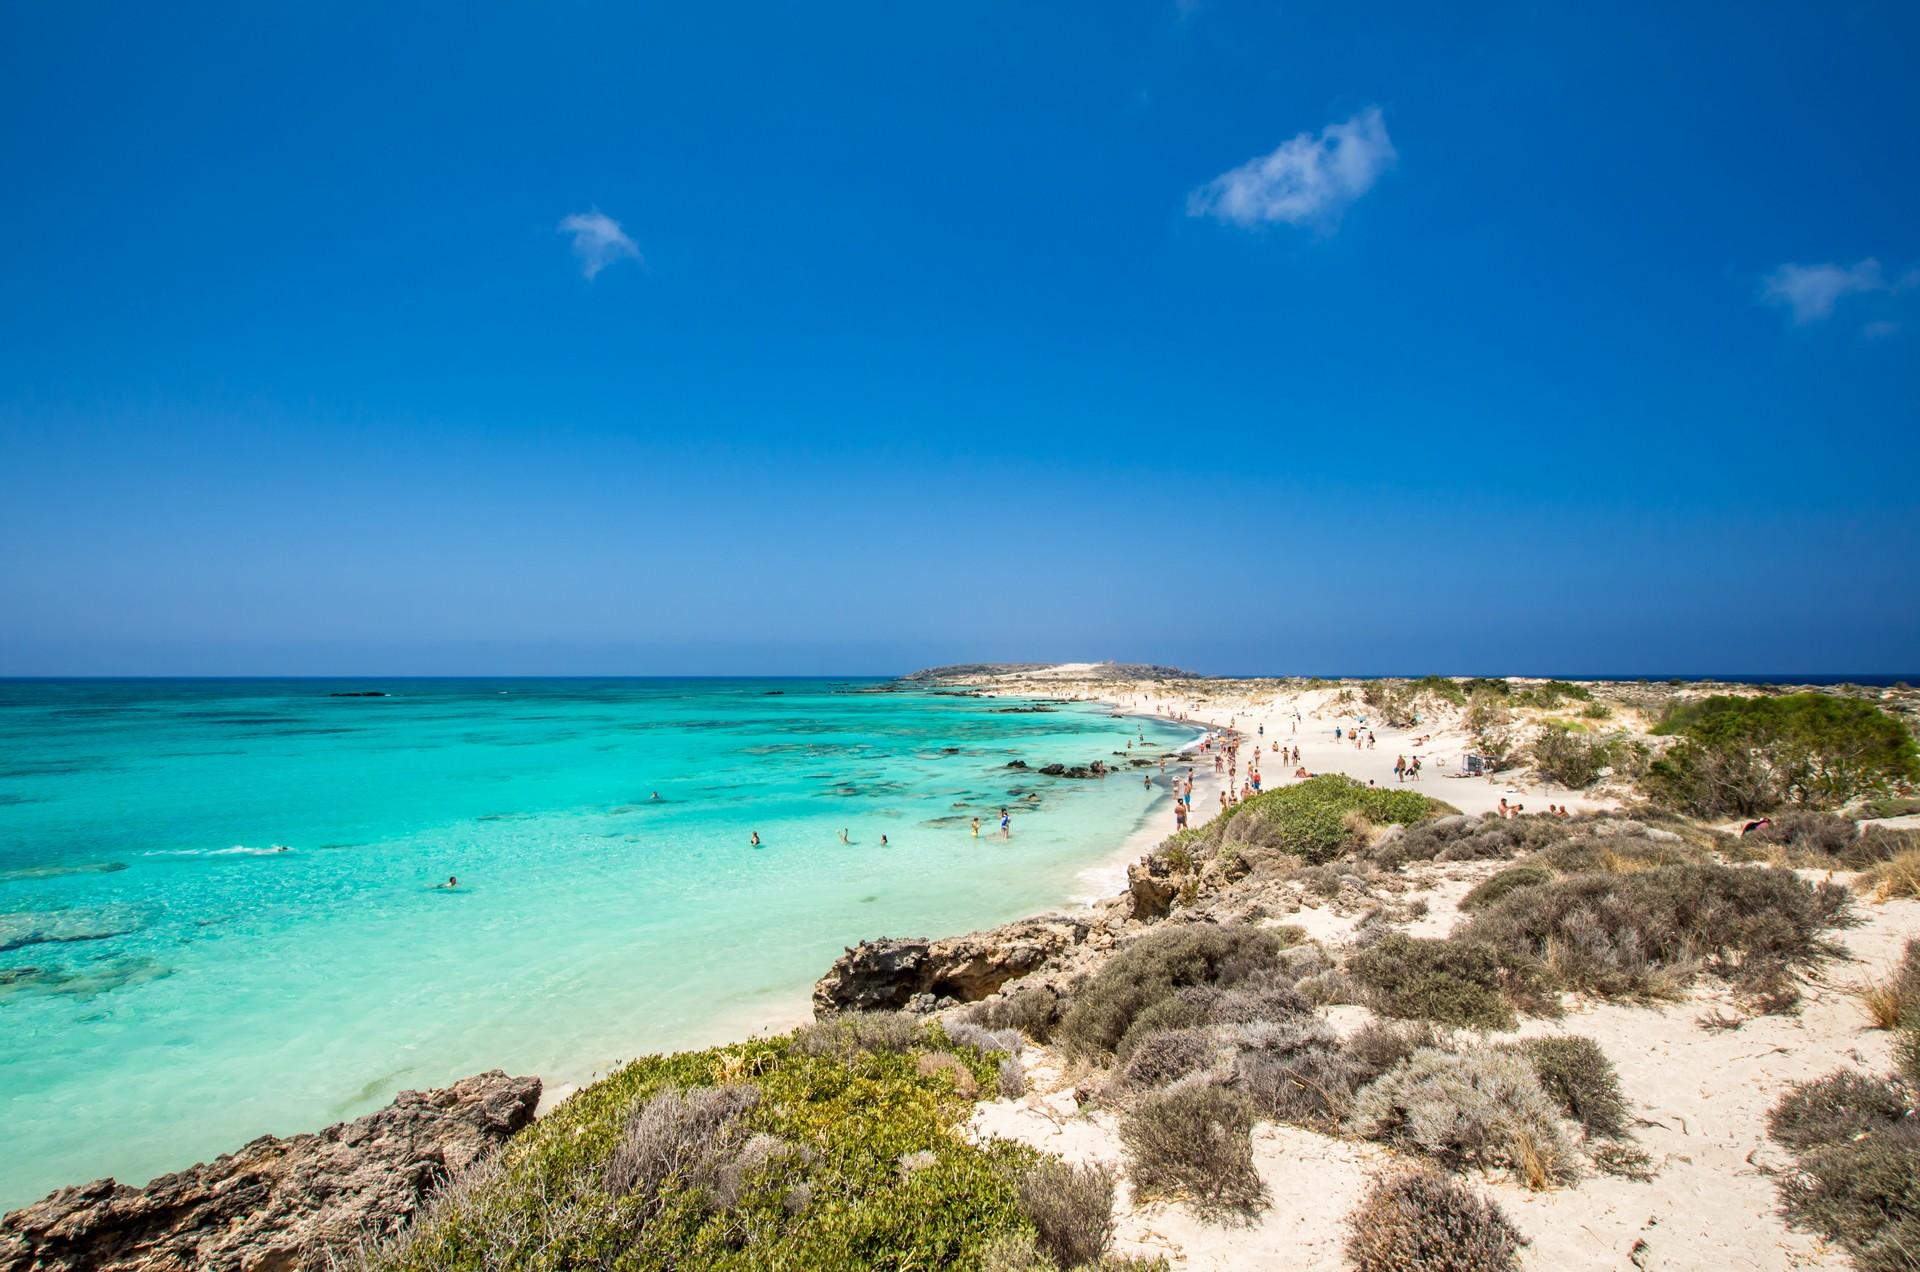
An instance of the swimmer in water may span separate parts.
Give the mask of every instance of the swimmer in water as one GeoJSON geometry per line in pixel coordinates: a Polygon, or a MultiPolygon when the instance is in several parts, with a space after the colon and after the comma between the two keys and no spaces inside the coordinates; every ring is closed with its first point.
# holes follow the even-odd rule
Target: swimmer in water
{"type": "Polygon", "coordinates": [[[449,877],[445,884],[435,885],[438,887],[451,890],[457,888],[457,879],[454,875],[449,877]]]}
{"type": "Polygon", "coordinates": [[[761,846],[761,841],[757,831],[751,833],[750,841],[751,845],[756,848],[761,846]]]}
{"type": "Polygon", "coordinates": [[[888,846],[888,839],[885,833],[881,834],[879,842],[880,846],[884,847],[888,846]]]}
{"type": "Polygon", "coordinates": [[[651,793],[651,801],[658,801],[662,798],[657,790],[651,793]]]}

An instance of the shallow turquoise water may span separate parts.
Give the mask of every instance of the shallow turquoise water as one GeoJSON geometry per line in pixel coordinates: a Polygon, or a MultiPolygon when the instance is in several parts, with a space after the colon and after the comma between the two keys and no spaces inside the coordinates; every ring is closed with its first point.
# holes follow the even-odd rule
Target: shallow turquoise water
{"type": "Polygon", "coordinates": [[[841,947],[865,936],[961,931],[1061,902],[1166,793],[1133,774],[1096,781],[1051,780],[1006,769],[1008,761],[1088,763],[1143,737],[1156,752],[1185,742],[1187,731],[1083,708],[1009,714],[1001,701],[928,694],[853,692],[874,682],[617,680],[0,682],[0,1093],[9,1143],[0,1157],[0,1208],[106,1173],[137,1181],[235,1147],[256,1134],[311,1129],[383,1104],[396,1092],[495,1066],[571,1083],[635,1053],[741,1036],[762,1018],[795,1008],[841,947]],[[994,834],[1000,805],[1014,805],[1013,839],[994,834]],[[385,698],[328,696],[358,688],[387,690],[385,698]]]}

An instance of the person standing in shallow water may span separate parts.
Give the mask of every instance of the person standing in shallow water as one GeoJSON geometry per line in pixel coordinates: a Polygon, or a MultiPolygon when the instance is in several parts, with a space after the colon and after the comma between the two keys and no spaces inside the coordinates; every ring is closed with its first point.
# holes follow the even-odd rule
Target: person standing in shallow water
{"type": "Polygon", "coordinates": [[[977,839],[980,832],[980,819],[976,816],[971,819],[971,837],[977,839]]]}
{"type": "Polygon", "coordinates": [[[1004,806],[1000,812],[1000,819],[999,826],[1001,837],[1005,839],[1010,839],[1010,814],[1004,806]]]}

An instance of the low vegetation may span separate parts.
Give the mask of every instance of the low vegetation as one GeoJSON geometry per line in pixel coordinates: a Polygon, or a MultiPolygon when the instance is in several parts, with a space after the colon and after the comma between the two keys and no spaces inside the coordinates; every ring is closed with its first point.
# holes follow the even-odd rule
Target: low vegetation
{"type": "Polygon", "coordinates": [[[1628,1108],[1613,1064],[1594,1040],[1579,1036],[1553,1036],[1528,1039],[1510,1046],[1531,1064],[1544,1090],[1565,1116],[1579,1123],[1589,1136],[1616,1137],[1626,1133],[1628,1108]]]}
{"type": "Polygon", "coordinates": [[[1055,1160],[1043,1160],[1028,1170],[1019,1183],[1020,1204],[1035,1226],[1037,1247],[1057,1268],[1068,1269],[1097,1264],[1112,1244],[1115,1177],[1111,1168],[1103,1165],[1071,1165],[1055,1160]]]}
{"type": "Polygon", "coordinates": [[[1543,1088],[1533,1066],[1525,1057],[1498,1048],[1481,1048],[1458,1052],[1420,1049],[1358,1094],[1350,1124],[1359,1135],[1423,1153],[1450,1167],[1508,1167],[1530,1187],[1541,1188],[1570,1174],[1574,1158],[1559,1125],[1559,1107],[1543,1088]]]}
{"type": "Polygon", "coordinates": [[[1347,1223],[1351,1234],[1346,1249],[1356,1272],[1514,1272],[1519,1266],[1518,1252],[1525,1240],[1498,1207],[1462,1183],[1434,1170],[1415,1170],[1375,1182],[1347,1223]]]}
{"type": "Polygon", "coordinates": [[[368,1269],[428,1271],[716,1266],[755,1268],[973,1265],[998,1238],[1034,1239],[1040,1227],[1023,1206],[1022,1181],[1036,1156],[1005,1142],[975,1148],[954,1133],[971,1105],[962,1088],[992,1089],[999,1055],[952,1044],[939,1030],[892,1016],[843,1017],[783,1038],[639,1060],[580,1092],[508,1144],[494,1165],[447,1192],[404,1236],[367,1254],[368,1269]]]}
{"type": "Polygon", "coordinates": [[[1671,997],[1703,968],[1753,983],[1832,953],[1824,931],[1848,919],[1846,891],[1831,884],[1811,885],[1789,870],[1727,866],[1698,862],[1574,875],[1527,887],[1476,913],[1452,939],[1486,944],[1513,958],[1540,960],[1560,985],[1608,996],[1671,997]]]}
{"type": "Polygon", "coordinates": [[[1920,1260],[1920,1118],[1914,1109],[1914,1089],[1905,1082],[1843,1071],[1795,1087],[1773,1112],[1769,1128],[1775,1139],[1794,1152],[1798,1169],[1778,1179],[1784,1213],[1792,1220],[1846,1246],[1861,1272],[1910,1272],[1920,1260]]]}
{"type": "Polygon", "coordinates": [[[1260,794],[1231,807],[1204,827],[1209,844],[1289,854],[1316,865],[1369,842],[1378,827],[1412,824],[1443,810],[1445,806],[1409,789],[1371,787],[1339,774],[1328,774],[1260,794]]]}
{"type": "Polygon", "coordinates": [[[1502,988],[1514,975],[1514,963],[1493,943],[1447,939],[1417,939],[1393,932],[1356,954],[1348,968],[1366,989],[1368,1004],[1385,1016],[1432,1021],[1443,1025],[1497,1029],[1510,1028],[1515,1022],[1515,1013],[1502,994],[1502,988]]]}
{"type": "Polygon", "coordinates": [[[1123,948],[1077,992],[1060,1025],[1058,1035],[1070,1055],[1096,1058],[1114,1053],[1140,1016],[1190,986],[1231,987],[1271,968],[1284,938],[1269,930],[1196,924],[1149,933],[1123,948]]]}
{"type": "Polygon", "coordinates": [[[1251,1133],[1257,1110],[1244,1096],[1212,1084],[1188,1082],[1148,1095],[1122,1117],[1119,1131],[1135,1193],[1146,1198],[1169,1197],[1189,1200],[1199,1214],[1216,1218],[1251,1214],[1267,1205],[1266,1190],[1253,1164],[1251,1133]]]}
{"type": "Polygon", "coordinates": [[[1832,809],[1857,798],[1888,795],[1896,786],[1920,780],[1920,748],[1904,723],[1871,703],[1836,695],[1810,692],[1767,697],[1715,696],[1671,710],[1655,731],[1679,740],[1651,764],[1644,783],[1650,796],[1670,806],[1699,817],[1751,816],[1784,807],[1832,809]]]}

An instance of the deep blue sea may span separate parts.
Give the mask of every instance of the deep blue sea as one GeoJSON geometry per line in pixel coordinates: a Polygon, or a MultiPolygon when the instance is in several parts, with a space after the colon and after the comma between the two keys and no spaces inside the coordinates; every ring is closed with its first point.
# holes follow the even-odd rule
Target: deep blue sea
{"type": "Polygon", "coordinates": [[[1189,730],[1081,706],[1014,714],[1006,701],[875,689],[881,682],[810,680],[570,680],[0,681],[0,1102],[8,1147],[0,1156],[0,1208],[108,1173],[136,1183],[270,1133],[309,1130],[377,1107],[397,1093],[495,1066],[571,1084],[634,1054],[742,1036],[759,1022],[803,1011],[811,984],[844,946],[867,936],[956,933],[1068,900],[1167,794],[1135,773],[1094,781],[1047,779],[1007,768],[1008,761],[1077,763],[1184,744],[1189,730]],[[1013,837],[996,834],[1001,806],[1012,807],[1013,837]]]}

